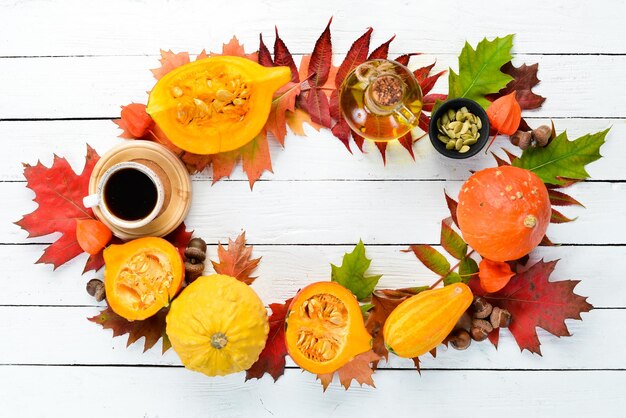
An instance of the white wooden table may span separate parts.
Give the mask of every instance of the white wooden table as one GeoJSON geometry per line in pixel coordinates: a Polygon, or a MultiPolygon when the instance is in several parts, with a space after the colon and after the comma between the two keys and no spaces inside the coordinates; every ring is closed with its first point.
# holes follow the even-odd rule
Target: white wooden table
{"type": "MultiPolygon", "coordinates": [[[[110,0],[106,2],[0,0],[0,193],[2,197],[0,244],[0,416],[107,417],[282,416],[499,416],[626,416],[626,282],[623,271],[626,254],[626,158],[624,138],[626,134],[626,8],[621,1],[584,2],[532,0],[510,5],[505,2],[331,0],[305,1],[110,0]],[[117,338],[84,319],[100,310],[83,288],[94,273],[81,277],[83,257],[53,272],[50,266],[33,264],[52,237],[30,240],[13,222],[36,207],[22,177],[22,162],[51,164],[53,152],[65,156],[80,170],[87,141],[101,153],[120,141],[113,119],[119,115],[119,106],[133,101],[144,102],[153,82],[149,68],[156,67],[159,48],[197,52],[204,48],[216,50],[235,33],[250,51],[257,48],[259,31],[271,45],[275,23],[293,54],[308,53],[332,14],[335,63],[339,63],[349,46],[369,25],[375,28],[373,45],[396,35],[392,53],[423,52],[412,64],[437,62],[436,70],[453,66],[466,38],[474,46],[481,38],[515,33],[514,63],[540,63],[538,92],[548,98],[542,110],[526,113],[533,126],[554,119],[558,130],[567,130],[571,137],[613,126],[601,153],[606,157],[588,167],[593,180],[576,185],[570,192],[588,208],[564,210],[578,221],[550,227],[548,235],[562,246],[537,250],[533,258],[562,259],[552,279],[584,279],[576,290],[597,307],[581,321],[567,321],[573,337],[559,339],[539,330],[544,357],[520,352],[510,334],[504,331],[498,351],[487,343],[473,344],[467,352],[441,349],[436,360],[425,356],[421,378],[408,362],[395,358],[375,375],[376,389],[356,386],[346,392],[336,381],[324,394],[314,377],[291,364],[275,385],[270,377],[244,383],[244,374],[211,379],[183,368],[172,350],[162,357],[157,348],[142,355],[140,343],[125,349],[125,338],[117,338]]],[[[398,146],[390,146],[387,167],[383,167],[378,152],[368,143],[367,154],[350,155],[328,132],[309,130],[306,139],[289,134],[284,151],[272,145],[273,174],[265,174],[251,193],[242,170],[212,187],[207,175],[194,176],[194,204],[187,223],[211,244],[210,257],[216,258],[215,244],[245,230],[257,256],[263,256],[254,287],[266,303],[282,301],[308,282],[330,279],[330,262],[337,263],[361,237],[373,262],[371,271],[384,274],[380,287],[401,287],[432,283],[433,277],[412,255],[399,252],[411,243],[438,243],[440,221],[446,214],[443,189],[455,195],[469,170],[495,165],[482,155],[461,164],[441,158],[426,139],[415,145],[416,163],[398,146]]],[[[447,92],[446,78],[434,90],[447,92]]]]}

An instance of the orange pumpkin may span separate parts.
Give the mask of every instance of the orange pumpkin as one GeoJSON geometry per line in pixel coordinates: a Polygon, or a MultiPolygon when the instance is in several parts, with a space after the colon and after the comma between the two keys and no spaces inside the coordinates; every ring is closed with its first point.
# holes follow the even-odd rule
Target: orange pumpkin
{"type": "Polygon", "coordinates": [[[496,261],[515,260],[529,253],[541,242],[549,223],[551,214],[551,205],[546,187],[539,177],[527,170],[511,166],[505,166],[481,170],[471,176],[461,188],[457,211],[458,223],[465,241],[483,257],[496,261]]]}

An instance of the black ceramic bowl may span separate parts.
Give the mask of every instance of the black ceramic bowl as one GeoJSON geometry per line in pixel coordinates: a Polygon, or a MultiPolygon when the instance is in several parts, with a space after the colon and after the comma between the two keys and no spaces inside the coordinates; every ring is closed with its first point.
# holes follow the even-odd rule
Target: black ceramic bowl
{"type": "Polygon", "coordinates": [[[485,146],[489,139],[489,134],[490,126],[487,114],[483,108],[476,102],[472,100],[464,98],[455,98],[446,101],[431,115],[431,119],[429,127],[429,135],[431,142],[437,151],[447,157],[457,159],[463,159],[471,157],[477,154],[485,146]],[[479,132],[480,136],[477,143],[471,145],[469,150],[465,153],[460,153],[454,149],[450,150],[446,149],[446,145],[437,138],[438,131],[437,124],[437,120],[441,117],[450,109],[457,111],[465,106],[471,113],[479,117],[482,123],[482,127],[479,132]]]}

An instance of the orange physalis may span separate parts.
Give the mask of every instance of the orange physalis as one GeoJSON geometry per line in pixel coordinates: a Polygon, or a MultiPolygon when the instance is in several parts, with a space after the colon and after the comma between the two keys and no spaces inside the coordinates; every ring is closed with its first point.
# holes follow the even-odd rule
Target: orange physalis
{"type": "Polygon", "coordinates": [[[82,250],[91,255],[98,254],[112,238],[112,232],[102,222],[92,219],[76,219],[76,236],[78,244],[82,250]]]}
{"type": "Polygon", "coordinates": [[[509,135],[515,134],[520,124],[521,118],[521,108],[516,99],[516,90],[506,95],[499,98],[490,104],[486,111],[491,127],[495,129],[496,133],[487,148],[488,150],[498,133],[509,135]]]}
{"type": "Polygon", "coordinates": [[[497,292],[506,286],[511,278],[514,274],[509,265],[505,262],[494,261],[484,258],[483,258],[479,264],[479,271],[478,275],[480,280],[480,284],[484,291],[491,293],[497,292]]]}

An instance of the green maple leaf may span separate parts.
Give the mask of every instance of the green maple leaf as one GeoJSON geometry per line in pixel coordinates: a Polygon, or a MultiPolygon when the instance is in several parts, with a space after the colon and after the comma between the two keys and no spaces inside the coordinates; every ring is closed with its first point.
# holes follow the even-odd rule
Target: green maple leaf
{"type": "Polygon", "coordinates": [[[488,107],[490,103],[484,95],[497,93],[509,83],[513,78],[506,74],[501,72],[500,68],[512,59],[510,52],[513,42],[513,34],[500,38],[496,38],[490,42],[486,38],[481,41],[474,50],[469,43],[466,43],[459,57],[459,74],[454,73],[450,68],[449,75],[449,98],[462,97],[476,101],[484,108],[488,107]]]}
{"type": "Polygon", "coordinates": [[[365,274],[372,261],[366,257],[365,248],[361,239],[352,252],[344,255],[341,267],[331,264],[331,277],[332,281],[336,282],[347,288],[356,296],[358,300],[362,300],[371,294],[382,275],[378,275],[366,276],[365,274]]]}
{"type": "Polygon", "coordinates": [[[585,135],[573,141],[568,140],[566,132],[560,134],[545,147],[532,147],[525,150],[520,157],[513,161],[514,166],[527,169],[538,175],[544,183],[559,185],[565,184],[565,179],[585,179],[590,177],[585,168],[586,165],[601,158],[599,151],[600,147],[604,144],[606,136],[610,128],[600,132],[585,135]]]}

